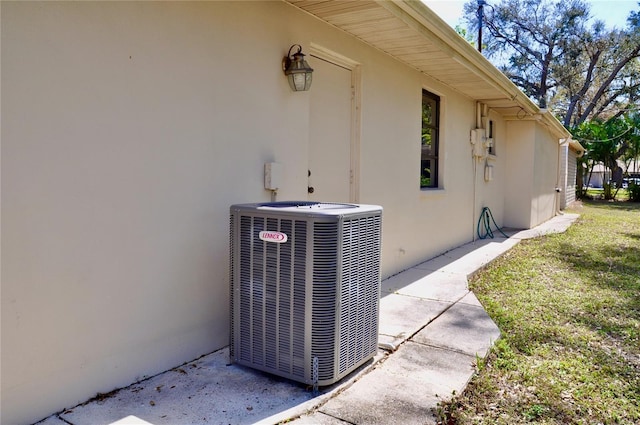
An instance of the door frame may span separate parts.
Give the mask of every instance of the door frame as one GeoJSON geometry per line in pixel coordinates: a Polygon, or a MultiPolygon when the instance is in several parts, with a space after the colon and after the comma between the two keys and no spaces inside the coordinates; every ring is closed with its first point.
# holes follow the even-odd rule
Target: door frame
{"type": "Polygon", "coordinates": [[[312,42],[310,45],[310,55],[348,70],[351,72],[351,101],[350,144],[350,202],[358,203],[360,196],[360,149],[361,127],[361,64],[353,60],[333,51],[312,42]]]}

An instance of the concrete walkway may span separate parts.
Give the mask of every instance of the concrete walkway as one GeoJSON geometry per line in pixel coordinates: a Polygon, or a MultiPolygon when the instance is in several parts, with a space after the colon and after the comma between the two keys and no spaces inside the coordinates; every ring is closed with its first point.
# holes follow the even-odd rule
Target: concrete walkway
{"type": "Polygon", "coordinates": [[[382,285],[378,356],[339,383],[314,394],[302,385],[234,364],[228,364],[228,349],[223,349],[151,378],[52,416],[39,423],[43,425],[150,424],[276,424],[282,421],[296,425],[395,424],[434,424],[437,403],[464,389],[473,374],[476,358],[486,356],[491,346],[500,336],[500,332],[468,287],[468,277],[511,249],[521,240],[552,233],[564,232],[579,216],[574,214],[564,214],[556,217],[531,230],[506,233],[511,237],[474,241],[384,280],[382,285]]]}

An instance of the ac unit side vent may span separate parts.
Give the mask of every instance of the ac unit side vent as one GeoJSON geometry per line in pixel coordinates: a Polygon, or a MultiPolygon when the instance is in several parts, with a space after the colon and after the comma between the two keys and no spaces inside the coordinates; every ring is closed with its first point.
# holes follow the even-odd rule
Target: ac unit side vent
{"type": "Polygon", "coordinates": [[[232,214],[230,217],[230,266],[229,274],[230,284],[231,287],[230,290],[230,322],[229,345],[229,354],[231,359],[233,359],[235,355],[234,348],[234,332],[235,316],[233,313],[234,304],[233,277],[233,272],[235,268],[234,257],[233,253],[235,237],[234,226],[234,217],[232,214]]]}
{"type": "Polygon", "coordinates": [[[338,222],[331,223],[315,223],[314,227],[313,262],[313,285],[311,357],[318,357],[318,379],[322,381],[331,378],[334,374],[337,311],[336,310],[337,286],[339,265],[338,250],[338,222]]]}
{"type": "Polygon", "coordinates": [[[339,371],[343,373],[357,365],[362,359],[374,354],[377,349],[380,275],[379,274],[379,262],[381,245],[379,236],[381,228],[381,218],[377,216],[351,220],[345,222],[342,235],[343,251],[341,285],[340,292],[342,301],[340,305],[339,317],[341,317],[339,371]]]}

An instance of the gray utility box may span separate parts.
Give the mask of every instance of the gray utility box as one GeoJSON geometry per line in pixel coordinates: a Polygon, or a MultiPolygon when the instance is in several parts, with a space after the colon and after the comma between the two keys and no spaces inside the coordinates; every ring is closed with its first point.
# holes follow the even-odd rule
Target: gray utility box
{"type": "Polygon", "coordinates": [[[336,382],[374,356],[377,351],[379,314],[382,207],[372,205],[338,204],[301,201],[235,205],[230,208],[230,278],[231,314],[230,358],[233,362],[308,384],[323,386],[336,382]]]}

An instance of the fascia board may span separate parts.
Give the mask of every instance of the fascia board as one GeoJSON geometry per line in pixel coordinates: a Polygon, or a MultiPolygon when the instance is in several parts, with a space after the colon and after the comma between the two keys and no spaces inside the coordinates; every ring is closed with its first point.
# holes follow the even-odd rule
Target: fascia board
{"type": "Polygon", "coordinates": [[[481,54],[436,14],[423,3],[417,0],[390,1],[376,0],[385,8],[409,25],[427,36],[445,52],[462,65],[482,78],[519,106],[526,112],[532,115],[539,115],[543,123],[556,135],[560,138],[570,138],[572,134],[548,111],[540,108],[530,99],[510,80],[481,54]]]}
{"type": "Polygon", "coordinates": [[[392,1],[376,0],[380,5],[388,10],[412,28],[427,37],[442,50],[463,66],[489,83],[506,97],[510,99],[528,113],[533,114],[539,113],[539,108],[514,84],[479,52],[465,40],[456,33],[453,29],[422,2],[415,0],[392,1]]]}

